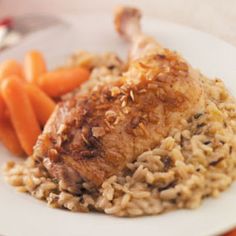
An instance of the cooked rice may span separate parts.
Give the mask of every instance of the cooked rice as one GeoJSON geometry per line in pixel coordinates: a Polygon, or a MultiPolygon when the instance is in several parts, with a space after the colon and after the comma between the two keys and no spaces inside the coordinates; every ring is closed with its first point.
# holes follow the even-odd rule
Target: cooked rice
{"type": "MultiPolygon", "coordinates": [[[[125,169],[117,175],[112,176],[103,183],[99,190],[94,189],[86,183],[83,184],[84,190],[82,194],[77,196],[62,190],[61,183],[51,178],[46,170],[41,163],[35,162],[32,158],[28,158],[24,163],[17,164],[13,162],[8,162],[5,167],[4,171],[7,181],[16,188],[19,192],[27,192],[38,199],[45,200],[50,207],[63,208],[72,211],[86,212],[91,211],[97,211],[118,216],[134,216],[158,214],[170,210],[182,208],[197,208],[205,197],[216,197],[223,191],[227,189],[236,178],[236,102],[228,92],[220,80],[212,80],[202,77],[202,82],[207,98],[205,111],[200,111],[187,120],[181,120],[182,125],[182,129],[173,129],[165,139],[155,149],[144,152],[132,163],[128,163],[125,169]]],[[[97,69],[104,69],[104,65],[100,64],[97,69]]]]}

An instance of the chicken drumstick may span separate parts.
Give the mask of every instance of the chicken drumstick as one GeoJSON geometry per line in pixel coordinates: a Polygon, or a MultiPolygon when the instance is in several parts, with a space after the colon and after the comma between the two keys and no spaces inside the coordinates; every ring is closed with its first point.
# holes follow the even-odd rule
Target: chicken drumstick
{"type": "Polygon", "coordinates": [[[115,24],[118,32],[131,43],[131,48],[128,69],[119,80],[109,84],[105,84],[82,95],[78,94],[59,104],[46,126],[35,147],[34,156],[42,162],[52,176],[60,181],[61,187],[75,193],[80,193],[82,184],[86,182],[95,187],[99,187],[105,179],[121,171],[127,163],[132,161],[143,152],[153,148],[160,143],[161,139],[167,135],[173,127],[178,127],[182,118],[186,119],[204,107],[204,96],[200,81],[198,72],[194,71],[178,54],[163,48],[152,38],[141,33],[140,21],[141,15],[138,9],[122,7],[116,11],[115,24]]]}

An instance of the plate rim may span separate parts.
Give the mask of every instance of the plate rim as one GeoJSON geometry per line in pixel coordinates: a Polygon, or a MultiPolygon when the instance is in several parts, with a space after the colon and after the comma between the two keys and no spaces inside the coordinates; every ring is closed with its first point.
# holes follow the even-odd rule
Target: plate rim
{"type": "MultiPolygon", "coordinates": [[[[173,22],[157,19],[159,18],[154,17],[144,16],[146,22],[147,21],[156,21],[161,22],[159,23],[166,25],[164,24],[175,26],[173,27],[181,28],[188,31],[190,30],[198,34],[207,36],[208,37],[209,37],[211,41],[211,39],[216,40],[220,43],[222,44],[223,42],[228,47],[232,47],[236,52],[236,47],[228,42],[225,41],[221,39],[216,37],[215,35],[211,35],[211,34],[206,32],[202,32],[201,30],[186,26],[187,25],[178,24],[173,22]]],[[[209,231],[209,235],[213,234],[220,233],[224,232],[236,225],[236,221],[235,219],[235,224],[230,224],[223,229],[219,229],[216,233],[216,231],[212,232],[209,231]]],[[[107,17],[108,14],[102,14],[102,15],[107,17]]],[[[82,15],[78,16],[76,16],[80,18],[81,16],[82,15]]],[[[0,54],[4,54],[6,52],[4,52],[0,54]]],[[[15,47],[21,47],[19,46],[21,45],[17,46],[15,47]]],[[[152,216],[155,217],[159,217],[157,216],[152,216]]],[[[85,16],[88,17],[88,15],[85,16]]],[[[94,18],[94,13],[93,16],[94,18]]],[[[42,32],[43,34],[43,31],[42,32]]],[[[1,56],[2,58],[2,55],[1,56]]]]}

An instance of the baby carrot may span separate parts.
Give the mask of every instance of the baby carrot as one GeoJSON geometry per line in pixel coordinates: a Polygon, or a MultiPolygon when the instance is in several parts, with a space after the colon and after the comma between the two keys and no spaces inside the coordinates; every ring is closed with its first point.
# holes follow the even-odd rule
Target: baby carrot
{"type": "Polygon", "coordinates": [[[39,79],[39,85],[49,96],[56,97],[60,96],[66,93],[71,91],[81,85],[84,81],[88,80],[89,76],[89,71],[83,68],[80,68],[77,67],[73,68],[66,68],[47,73],[42,75],[39,79]]]}
{"type": "Polygon", "coordinates": [[[8,60],[0,64],[0,80],[1,82],[4,78],[12,75],[16,75],[23,79],[24,78],[23,73],[23,69],[21,64],[14,60],[8,60]]]}
{"type": "Polygon", "coordinates": [[[46,94],[39,88],[36,86],[32,84],[27,83],[26,85],[25,83],[25,87],[30,100],[35,113],[37,118],[41,125],[45,125],[45,124],[49,118],[55,107],[55,102],[46,94]]]}
{"type": "Polygon", "coordinates": [[[9,151],[18,156],[21,155],[19,156],[23,155],[24,152],[22,148],[12,125],[10,121],[6,119],[1,119],[0,122],[0,140],[9,151]]]}
{"type": "Polygon", "coordinates": [[[46,71],[46,64],[42,54],[38,51],[31,51],[26,54],[24,64],[24,69],[26,80],[27,80],[33,83],[37,83],[39,76],[45,73],[46,71]]]}
{"type": "Polygon", "coordinates": [[[233,230],[223,235],[224,236],[236,236],[236,230],[233,230]]]}
{"type": "Polygon", "coordinates": [[[40,133],[41,133],[39,124],[24,87],[24,83],[16,76],[11,76],[4,80],[1,85],[1,89],[4,100],[9,111],[11,120],[16,132],[18,138],[22,147],[27,154],[32,155],[33,147],[40,133]]]}
{"type": "Polygon", "coordinates": [[[6,109],[5,101],[4,100],[1,93],[0,94],[0,119],[5,117],[6,109]]]}

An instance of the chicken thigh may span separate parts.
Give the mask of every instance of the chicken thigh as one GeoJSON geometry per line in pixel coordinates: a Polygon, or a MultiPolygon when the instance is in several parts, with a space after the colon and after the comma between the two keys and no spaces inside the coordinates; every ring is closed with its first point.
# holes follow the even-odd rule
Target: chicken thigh
{"type": "Polygon", "coordinates": [[[181,57],[176,53],[164,48],[151,37],[147,36],[141,32],[140,22],[141,14],[136,8],[119,7],[115,14],[115,24],[117,32],[131,44],[127,71],[117,80],[111,83],[106,83],[89,90],[84,94],[78,93],[58,105],[38,140],[34,150],[34,157],[43,162],[50,175],[58,180],[64,189],[79,194],[81,190],[81,184],[85,182],[97,188],[102,184],[104,180],[112,175],[116,174],[124,168],[128,162],[132,162],[138,155],[147,150],[152,149],[159,144],[163,137],[167,136],[171,129],[180,126],[182,118],[186,119],[203,108],[204,104],[204,95],[198,73],[181,57]]]}

